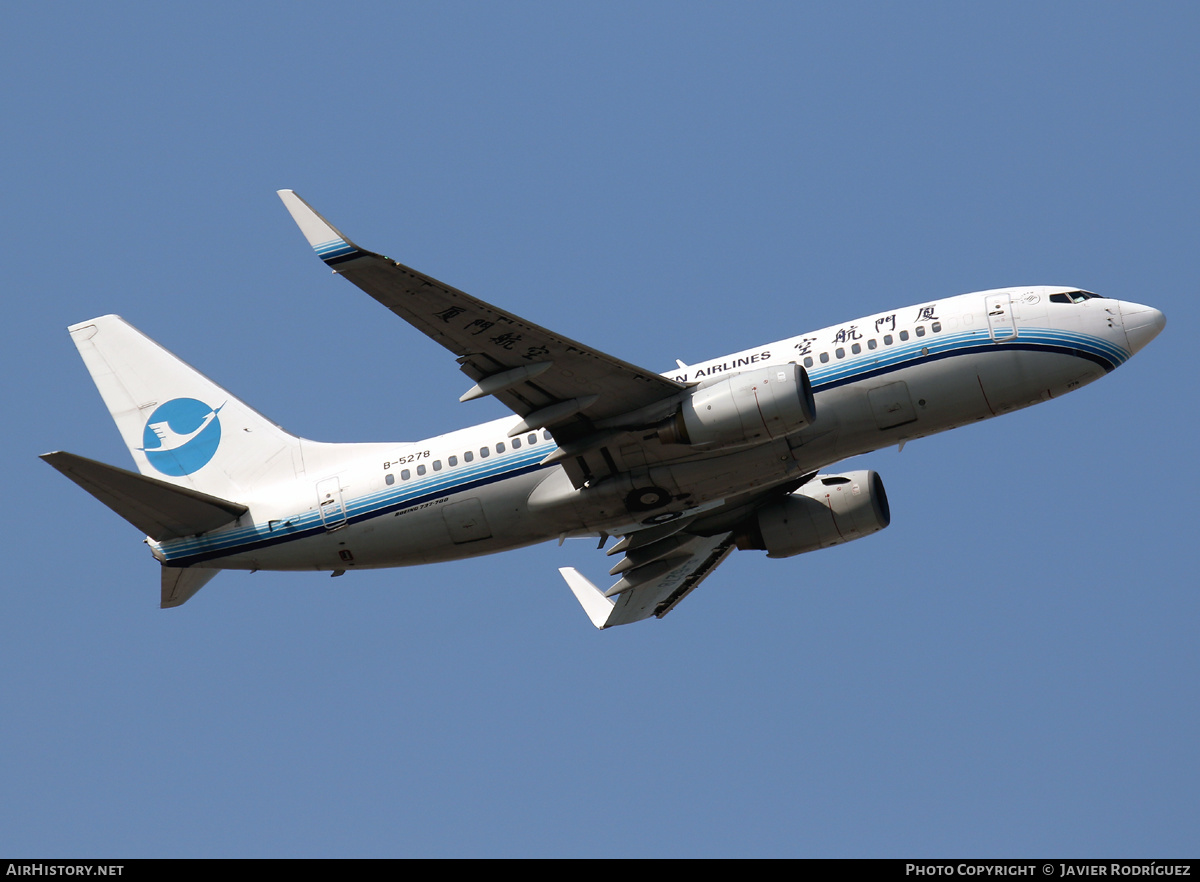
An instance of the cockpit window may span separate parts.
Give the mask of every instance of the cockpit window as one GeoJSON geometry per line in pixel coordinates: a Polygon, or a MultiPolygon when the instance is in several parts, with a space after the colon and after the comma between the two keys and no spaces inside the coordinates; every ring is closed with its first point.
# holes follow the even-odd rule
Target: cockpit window
{"type": "Polygon", "coordinates": [[[1102,299],[1099,295],[1081,290],[1052,294],[1049,298],[1051,302],[1060,303],[1080,303],[1089,299],[1102,299]]]}

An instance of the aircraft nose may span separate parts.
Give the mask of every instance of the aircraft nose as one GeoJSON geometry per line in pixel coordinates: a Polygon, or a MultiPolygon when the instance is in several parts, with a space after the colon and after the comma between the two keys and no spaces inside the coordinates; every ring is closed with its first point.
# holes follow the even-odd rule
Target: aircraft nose
{"type": "Polygon", "coordinates": [[[1164,314],[1155,308],[1131,302],[1121,301],[1120,308],[1125,332],[1132,352],[1137,353],[1153,340],[1165,327],[1166,319],[1164,314]]]}

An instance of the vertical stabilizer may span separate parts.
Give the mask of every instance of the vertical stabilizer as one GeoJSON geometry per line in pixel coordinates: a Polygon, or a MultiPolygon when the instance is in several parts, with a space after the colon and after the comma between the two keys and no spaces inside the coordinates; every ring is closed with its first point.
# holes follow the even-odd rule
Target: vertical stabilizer
{"type": "Polygon", "coordinates": [[[74,325],[68,329],[139,470],[144,475],[225,499],[242,499],[257,485],[290,479],[303,469],[299,439],[292,436],[114,314],[74,325]]]}
{"type": "Polygon", "coordinates": [[[166,609],[180,606],[185,603],[217,574],[219,570],[193,567],[184,569],[163,566],[161,577],[161,593],[160,608],[166,609]]]}

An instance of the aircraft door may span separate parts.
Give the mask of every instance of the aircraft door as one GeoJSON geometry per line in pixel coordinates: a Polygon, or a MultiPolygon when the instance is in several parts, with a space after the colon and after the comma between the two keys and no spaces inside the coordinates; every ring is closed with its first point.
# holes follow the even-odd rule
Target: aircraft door
{"type": "Polygon", "coordinates": [[[316,486],[318,499],[318,511],[321,519],[327,531],[332,531],[347,525],[347,516],[339,480],[336,476],[319,481],[316,486]]]}
{"type": "Polygon", "coordinates": [[[986,309],[991,336],[994,342],[1004,342],[1017,337],[1017,328],[1013,318],[1011,298],[1008,293],[988,295],[986,301],[986,309]]]}

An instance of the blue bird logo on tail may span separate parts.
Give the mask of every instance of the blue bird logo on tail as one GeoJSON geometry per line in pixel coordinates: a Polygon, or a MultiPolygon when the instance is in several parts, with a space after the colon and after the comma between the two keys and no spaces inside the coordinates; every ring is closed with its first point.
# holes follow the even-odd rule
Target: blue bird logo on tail
{"type": "Polygon", "coordinates": [[[196,399],[178,398],[164,403],[151,414],[144,429],[142,450],[153,467],[162,474],[175,477],[189,475],[199,470],[212,459],[220,443],[221,429],[218,413],[224,405],[214,408],[196,399]]]}

